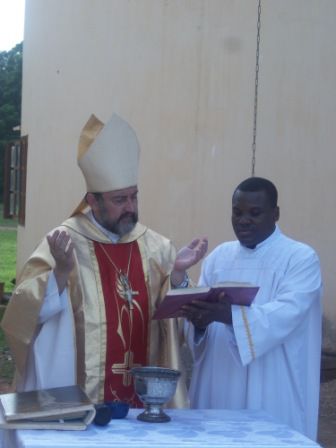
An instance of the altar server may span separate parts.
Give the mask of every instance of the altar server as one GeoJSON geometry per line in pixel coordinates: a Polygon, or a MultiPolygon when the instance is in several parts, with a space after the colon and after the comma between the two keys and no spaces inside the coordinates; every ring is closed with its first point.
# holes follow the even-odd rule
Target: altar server
{"type": "Polygon", "coordinates": [[[267,412],[277,420],[287,424],[314,440],[317,436],[320,372],[321,336],[321,296],[322,288],[319,258],[313,249],[306,244],[294,240],[284,235],[278,226],[279,212],[276,187],[268,179],[253,177],[241,182],[234,191],[232,199],[232,224],[237,240],[221,244],[203,261],[199,285],[211,285],[226,281],[248,282],[260,287],[255,299],[250,307],[230,305],[225,296],[216,303],[197,302],[185,308],[185,316],[191,321],[187,326],[187,336],[194,355],[194,365],[190,389],[191,406],[197,408],[260,409],[267,412]]]}

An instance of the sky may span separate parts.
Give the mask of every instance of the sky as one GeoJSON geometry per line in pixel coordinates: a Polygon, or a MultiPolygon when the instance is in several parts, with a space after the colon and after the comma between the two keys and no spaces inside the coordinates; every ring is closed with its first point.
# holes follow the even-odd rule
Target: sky
{"type": "Polygon", "coordinates": [[[0,51],[8,51],[12,49],[15,45],[23,40],[24,22],[24,14],[25,0],[0,0],[0,51]]]}

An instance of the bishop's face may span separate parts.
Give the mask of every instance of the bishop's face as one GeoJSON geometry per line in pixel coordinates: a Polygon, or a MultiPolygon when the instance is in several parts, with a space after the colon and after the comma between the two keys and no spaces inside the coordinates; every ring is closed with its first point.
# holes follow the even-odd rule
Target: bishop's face
{"type": "Polygon", "coordinates": [[[279,209],[277,206],[273,208],[265,191],[247,192],[237,190],[234,194],[232,200],[232,225],[237,238],[244,247],[253,248],[258,244],[270,236],[275,229],[275,224],[279,217],[279,209]]]}
{"type": "Polygon", "coordinates": [[[94,216],[98,223],[108,230],[120,236],[122,236],[130,232],[135,226],[138,220],[138,189],[136,185],[128,188],[102,193],[98,199],[92,194],[88,193],[88,202],[92,209],[94,216]]]}

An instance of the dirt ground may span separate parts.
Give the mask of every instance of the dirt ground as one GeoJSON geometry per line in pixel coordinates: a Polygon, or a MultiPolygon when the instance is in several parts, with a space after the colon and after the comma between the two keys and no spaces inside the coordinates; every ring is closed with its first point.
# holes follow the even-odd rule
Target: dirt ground
{"type": "Polygon", "coordinates": [[[318,440],[323,448],[336,448],[336,378],[327,382],[321,383],[320,396],[319,424],[319,435],[318,440]]]}

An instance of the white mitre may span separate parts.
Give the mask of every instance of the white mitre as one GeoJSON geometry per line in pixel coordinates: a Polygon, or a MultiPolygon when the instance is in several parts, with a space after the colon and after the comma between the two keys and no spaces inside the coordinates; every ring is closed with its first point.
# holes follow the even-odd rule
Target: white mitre
{"type": "MultiPolygon", "coordinates": [[[[110,120],[104,125],[95,115],[91,115],[81,132],[79,141],[77,162],[82,172],[86,182],[87,192],[105,192],[122,189],[137,185],[138,181],[138,172],[140,148],[137,137],[135,132],[128,123],[116,114],[113,114],[110,120]]],[[[75,210],[72,215],[82,210],[86,205],[84,199],[75,210]]]]}
{"type": "Polygon", "coordinates": [[[93,114],[84,127],[80,137],[78,152],[78,164],[82,171],[87,185],[87,192],[105,192],[122,189],[138,184],[138,176],[139,154],[140,150],[138,140],[134,131],[127,122],[114,113],[111,118],[104,126],[93,114]]]}

